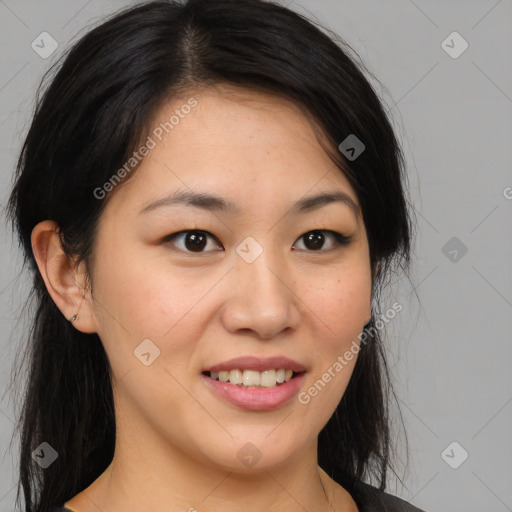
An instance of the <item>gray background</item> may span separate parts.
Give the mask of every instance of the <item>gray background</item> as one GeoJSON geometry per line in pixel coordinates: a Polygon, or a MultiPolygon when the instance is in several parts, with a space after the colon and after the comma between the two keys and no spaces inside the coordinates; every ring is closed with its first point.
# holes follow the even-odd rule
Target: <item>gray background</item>
{"type": "MultiPolygon", "coordinates": [[[[390,113],[407,158],[411,197],[414,203],[418,229],[411,280],[404,277],[390,290],[383,312],[397,299],[405,307],[387,326],[390,359],[411,448],[408,468],[398,472],[405,485],[392,481],[388,490],[429,511],[501,512],[512,509],[512,334],[512,187],[512,101],[512,0],[463,1],[413,0],[362,1],[358,0],[284,0],[284,4],[328,26],[348,41],[385,88],[372,81],[390,113]],[[441,43],[456,30],[470,45],[458,58],[451,57],[441,43]],[[462,464],[463,449],[470,455],[462,464]]],[[[43,73],[70,42],[111,11],[133,3],[128,1],[0,0],[0,46],[1,50],[0,99],[1,203],[5,206],[17,154],[33,108],[35,90],[43,73]],[[42,59],[30,45],[45,30],[60,44],[50,58],[42,59]]],[[[0,382],[5,391],[15,354],[26,326],[22,308],[28,290],[26,277],[20,276],[20,257],[4,219],[0,272],[0,382]]],[[[9,447],[14,425],[12,395],[4,391],[0,405],[0,512],[14,510],[17,440],[9,447]]],[[[452,52],[461,48],[460,41],[447,39],[452,52]]]]}

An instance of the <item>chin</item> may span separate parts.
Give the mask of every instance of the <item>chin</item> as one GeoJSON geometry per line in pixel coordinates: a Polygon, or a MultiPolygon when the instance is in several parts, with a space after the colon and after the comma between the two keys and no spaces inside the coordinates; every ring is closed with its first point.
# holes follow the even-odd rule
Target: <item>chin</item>
{"type": "Polygon", "coordinates": [[[303,430],[295,439],[284,430],[278,435],[273,429],[280,429],[279,421],[271,428],[260,429],[252,435],[246,429],[225,443],[209,443],[209,452],[204,452],[212,466],[221,467],[227,471],[243,474],[256,474],[262,472],[277,470],[294,463],[294,461],[305,448],[303,430]],[[210,448],[215,445],[221,449],[220,453],[212,453],[210,448]]]}

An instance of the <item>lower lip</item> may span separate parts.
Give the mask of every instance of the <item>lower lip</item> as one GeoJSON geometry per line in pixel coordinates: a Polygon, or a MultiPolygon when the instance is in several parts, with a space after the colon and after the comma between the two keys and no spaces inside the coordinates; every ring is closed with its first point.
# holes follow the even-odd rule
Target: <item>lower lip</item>
{"type": "Polygon", "coordinates": [[[305,378],[305,373],[301,373],[291,379],[287,382],[271,388],[248,388],[234,385],[230,383],[212,379],[205,375],[201,376],[206,385],[217,395],[239,408],[247,410],[270,410],[278,408],[290,401],[298,392],[305,378]]]}

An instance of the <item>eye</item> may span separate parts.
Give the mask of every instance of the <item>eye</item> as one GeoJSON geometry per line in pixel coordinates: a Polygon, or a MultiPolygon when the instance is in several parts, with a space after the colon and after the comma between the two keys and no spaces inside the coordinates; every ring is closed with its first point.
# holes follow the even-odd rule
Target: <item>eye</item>
{"type": "MultiPolygon", "coordinates": [[[[212,252],[204,249],[208,246],[208,238],[214,239],[219,247],[220,245],[216,237],[207,231],[199,230],[185,230],[166,236],[163,240],[164,243],[171,242],[184,252],[191,252],[195,253],[212,252]],[[181,240],[181,247],[178,245],[181,240]],[[178,240],[178,244],[173,241],[178,240]]],[[[314,230],[308,232],[301,236],[298,240],[304,239],[306,250],[317,252],[334,250],[338,247],[350,244],[351,238],[337,232],[329,230],[314,230]],[[327,238],[331,238],[331,247],[326,249],[322,247],[325,242],[324,232],[328,234],[327,238]]]]}
{"type": "Polygon", "coordinates": [[[181,240],[183,242],[182,246],[178,248],[186,252],[193,252],[197,253],[206,252],[212,252],[202,250],[208,245],[207,240],[210,237],[216,240],[216,238],[208,232],[200,230],[186,230],[166,236],[163,241],[168,242],[175,239],[181,240]]]}
{"type": "Polygon", "coordinates": [[[316,252],[323,251],[328,251],[336,249],[337,247],[346,245],[350,242],[351,238],[337,232],[329,230],[314,230],[306,233],[299,238],[299,240],[304,239],[306,248],[316,252]],[[334,240],[332,248],[325,249],[321,247],[325,243],[325,238],[324,233],[327,233],[331,238],[331,240],[334,240]]]}

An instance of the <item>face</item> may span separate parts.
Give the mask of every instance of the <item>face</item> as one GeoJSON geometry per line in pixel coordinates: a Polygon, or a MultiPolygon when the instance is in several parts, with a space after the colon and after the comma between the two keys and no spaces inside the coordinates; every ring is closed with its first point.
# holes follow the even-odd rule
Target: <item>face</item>
{"type": "Polygon", "coordinates": [[[92,305],[95,324],[112,367],[119,438],[128,431],[142,437],[161,454],[179,452],[203,464],[233,471],[248,471],[251,465],[244,456],[262,456],[254,467],[265,470],[290,462],[316,445],[316,437],[333,413],[346,388],[356,360],[343,357],[348,350],[357,355],[358,336],[371,315],[371,277],[368,243],[356,193],[317,141],[309,121],[292,103],[266,95],[224,87],[189,95],[164,106],[154,120],[149,151],[133,176],[113,192],[101,217],[92,260],[92,305]],[[259,380],[261,388],[249,388],[236,384],[238,377],[251,386],[259,380]],[[167,132],[160,128],[179,110],[167,132]],[[329,193],[332,201],[307,199],[329,193]],[[223,382],[228,374],[235,383],[223,382]]]}

